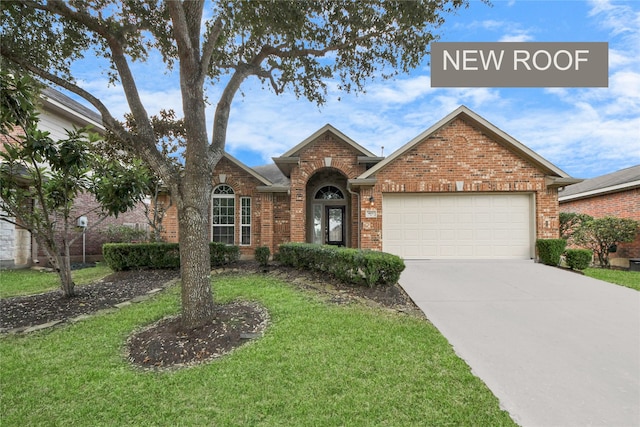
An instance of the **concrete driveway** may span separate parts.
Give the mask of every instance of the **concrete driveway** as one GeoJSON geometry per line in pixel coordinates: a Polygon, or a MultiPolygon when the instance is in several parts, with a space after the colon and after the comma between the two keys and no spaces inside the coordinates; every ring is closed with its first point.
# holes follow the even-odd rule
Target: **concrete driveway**
{"type": "Polygon", "coordinates": [[[406,270],[402,273],[400,284],[453,346],[456,352],[488,386],[517,423],[524,426],[640,426],[640,292],[529,261],[406,261],[406,270]]]}

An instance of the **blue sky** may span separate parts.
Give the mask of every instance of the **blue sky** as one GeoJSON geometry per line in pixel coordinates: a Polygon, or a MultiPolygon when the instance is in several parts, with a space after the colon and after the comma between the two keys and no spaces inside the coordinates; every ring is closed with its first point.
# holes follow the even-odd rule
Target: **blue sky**
{"type": "MultiPolygon", "coordinates": [[[[430,88],[429,58],[409,75],[401,75],[393,80],[376,79],[368,84],[366,94],[345,94],[337,91],[335,82],[330,81],[327,102],[321,107],[289,94],[277,96],[254,80],[247,81],[232,105],[226,150],[250,167],[270,163],[273,156],[279,156],[323,126],[328,122],[374,153],[388,155],[428,128],[460,105],[465,105],[572,176],[580,178],[589,178],[640,164],[640,1],[493,1],[493,6],[472,0],[469,8],[447,17],[445,25],[440,29],[441,41],[458,42],[484,41],[557,42],[593,41],[609,43],[609,88],[430,88]]],[[[174,77],[157,72],[160,66],[152,61],[138,68],[141,94],[151,115],[163,107],[181,111],[179,88],[174,77]]],[[[79,69],[83,86],[102,98],[114,115],[121,116],[127,109],[121,88],[107,85],[105,76],[85,64],[79,69]]],[[[210,100],[215,101],[220,88],[210,88],[210,100]]],[[[210,119],[214,114],[212,105],[207,112],[210,119]]]]}

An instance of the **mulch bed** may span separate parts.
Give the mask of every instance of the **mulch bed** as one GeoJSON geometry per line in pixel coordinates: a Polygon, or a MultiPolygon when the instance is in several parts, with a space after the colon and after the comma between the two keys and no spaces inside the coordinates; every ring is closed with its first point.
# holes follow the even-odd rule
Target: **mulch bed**
{"type": "MultiPolygon", "coordinates": [[[[127,357],[132,364],[143,368],[162,369],[192,365],[218,357],[251,340],[260,336],[268,324],[268,312],[258,304],[243,302],[234,302],[216,306],[215,320],[195,329],[185,330],[181,325],[179,316],[164,319],[132,334],[127,341],[127,357]]],[[[117,272],[93,284],[77,288],[77,296],[73,298],[64,298],[59,290],[31,296],[15,297],[0,300],[0,332],[20,332],[31,326],[58,321],[66,322],[82,315],[87,315],[148,294],[163,287],[179,276],[179,272],[172,270],[149,270],[117,272]]],[[[272,264],[268,270],[264,270],[253,261],[243,261],[231,269],[220,270],[216,273],[248,273],[272,275],[299,287],[319,293],[329,303],[343,304],[362,303],[422,317],[421,312],[399,286],[374,288],[350,286],[324,277],[272,264]]]]}

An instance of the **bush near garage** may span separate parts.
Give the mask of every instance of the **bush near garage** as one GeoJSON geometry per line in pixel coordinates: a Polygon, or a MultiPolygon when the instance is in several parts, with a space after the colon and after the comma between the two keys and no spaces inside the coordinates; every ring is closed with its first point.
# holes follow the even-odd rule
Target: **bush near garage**
{"type": "Polygon", "coordinates": [[[591,250],[583,249],[567,249],[565,253],[565,261],[568,267],[574,270],[583,270],[589,267],[593,258],[593,253],[591,250]]]}
{"type": "Polygon", "coordinates": [[[326,273],[346,283],[359,285],[376,286],[394,286],[398,281],[401,273],[405,267],[403,260],[399,257],[388,253],[365,250],[342,248],[334,246],[303,243],[287,243],[279,246],[278,261],[284,265],[290,266],[299,269],[326,273]]]}
{"type": "Polygon", "coordinates": [[[538,255],[541,262],[547,265],[555,266],[559,265],[561,256],[564,253],[567,241],[563,239],[536,239],[536,247],[538,251],[538,255]]]}
{"type": "MultiPolygon", "coordinates": [[[[105,261],[112,270],[117,271],[136,269],[176,269],[180,267],[180,257],[179,244],[175,243],[108,243],[103,245],[103,256],[105,261]]],[[[211,268],[214,268],[234,263],[238,261],[240,256],[240,251],[238,246],[230,246],[220,243],[212,242],[209,244],[211,259],[211,268]]]]}

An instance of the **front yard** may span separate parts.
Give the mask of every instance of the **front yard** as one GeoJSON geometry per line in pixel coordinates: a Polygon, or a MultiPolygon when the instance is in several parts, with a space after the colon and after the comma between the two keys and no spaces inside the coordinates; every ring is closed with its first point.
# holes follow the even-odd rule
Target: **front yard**
{"type": "Polygon", "coordinates": [[[175,286],[148,301],[72,324],[22,336],[4,336],[0,337],[1,383],[2,391],[0,416],[4,425],[140,425],[254,425],[339,426],[379,425],[398,426],[421,425],[515,425],[506,412],[500,410],[497,400],[486,387],[455,354],[449,344],[431,324],[423,319],[359,304],[337,305],[315,293],[300,290],[277,279],[262,275],[216,276],[214,286],[218,303],[237,299],[257,301],[268,309],[271,320],[264,336],[215,361],[201,366],[166,372],[150,372],[133,368],[124,357],[124,342],[133,331],[179,310],[179,287],[175,286]]]}
{"type": "Polygon", "coordinates": [[[640,291],[640,272],[594,268],[587,268],[584,272],[584,274],[590,277],[609,282],[630,288],[640,291]]]}

